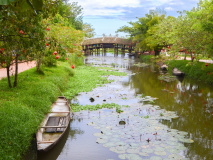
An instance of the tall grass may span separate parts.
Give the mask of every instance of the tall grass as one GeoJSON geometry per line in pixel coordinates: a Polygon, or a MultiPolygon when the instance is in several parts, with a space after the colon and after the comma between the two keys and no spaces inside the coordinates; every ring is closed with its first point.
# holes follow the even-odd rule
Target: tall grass
{"type": "Polygon", "coordinates": [[[57,98],[61,94],[60,90],[62,91],[66,89],[68,85],[68,81],[70,76],[74,74],[73,70],[69,67],[68,63],[64,63],[60,62],[58,66],[43,69],[43,74],[38,74],[35,68],[26,71],[19,74],[18,87],[10,89],[7,84],[6,78],[0,81],[0,135],[1,139],[0,148],[0,158],[5,160],[9,159],[13,159],[17,160],[21,158],[24,153],[29,147],[34,134],[35,134],[44,116],[49,110],[52,104],[57,98]]]}
{"type": "Polygon", "coordinates": [[[186,76],[196,80],[204,82],[204,83],[213,84],[213,64],[208,64],[208,66],[206,66],[206,63],[202,62],[192,62],[185,60],[172,60],[167,62],[168,66],[169,64],[169,72],[171,73],[173,68],[175,67],[184,72],[186,76]]]}

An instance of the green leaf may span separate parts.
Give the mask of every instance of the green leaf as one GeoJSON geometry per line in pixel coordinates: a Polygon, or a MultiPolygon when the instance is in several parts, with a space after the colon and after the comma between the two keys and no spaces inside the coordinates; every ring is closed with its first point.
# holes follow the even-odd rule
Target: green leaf
{"type": "Polygon", "coordinates": [[[32,3],[36,11],[41,11],[43,6],[43,0],[32,0],[32,3]]]}
{"type": "Polygon", "coordinates": [[[12,2],[17,1],[15,0],[0,0],[0,5],[8,5],[12,2]]]}

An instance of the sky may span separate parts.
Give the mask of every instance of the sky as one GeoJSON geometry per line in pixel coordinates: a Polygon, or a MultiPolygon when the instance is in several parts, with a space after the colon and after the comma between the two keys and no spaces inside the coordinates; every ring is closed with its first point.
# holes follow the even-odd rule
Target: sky
{"type": "Polygon", "coordinates": [[[102,37],[104,33],[107,36],[112,35],[110,36],[115,36],[117,33],[119,37],[124,37],[129,36],[122,32],[116,33],[118,29],[125,25],[129,25],[128,22],[133,21],[133,22],[138,20],[138,18],[143,17],[151,10],[160,9],[165,11],[167,16],[173,16],[177,17],[178,15],[177,11],[190,10],[194,7],[197,7],[198,0],[71,0],[68,2],[77,2],[83,9],[83,22],[91,24],[94,29],[96,34],[95,37],[102,37]]]}

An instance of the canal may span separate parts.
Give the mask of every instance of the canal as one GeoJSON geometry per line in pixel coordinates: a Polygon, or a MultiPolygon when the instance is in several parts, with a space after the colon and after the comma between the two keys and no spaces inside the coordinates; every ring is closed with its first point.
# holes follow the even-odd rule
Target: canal
{"type": "Polygon", "coordinates": [[[116,58],[113,54],[107,53],[106,56],[89,56],[85,58],[85,63],[98,67],[112,66],[112,70],[126,72],[128,76],[120,77],[110,76],[107,78],[114,81],[109,84],[98,87],[90,92],[82,93],[70,102],[82,105],[94,105],[106,103],[114,103],[120,105],[123,112],[117,114],[116,109],[103,109],[96,111],[86,111],[78,112],[73,115],[69,130],[66,134],[61,142],[50,151],[46,153],[38,153],[37,160],[52,160],[56,159],[61,160],[109,160],[128,159],[132,160],[147,159],[181,159],[212,160],[213,154],[213,87],[209,85],[193,81],[185,78],[179,80],[175,78],[170,83],[158,78],[162,74],[155,64],[146,65],[139,60],[132,57],[118,55],[116,58]]]}

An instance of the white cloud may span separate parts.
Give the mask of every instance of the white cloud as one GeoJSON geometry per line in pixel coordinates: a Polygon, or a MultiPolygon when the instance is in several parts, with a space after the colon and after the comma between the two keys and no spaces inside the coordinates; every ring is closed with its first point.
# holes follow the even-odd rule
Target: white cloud
{"type": "MultiPolygon", "coordinates": [[[[133,8],[140,7],[140,0],[77,0],[78,4],[82,6],[84,10],[84,16],[93,15],[100,15],[98,16],[107,15],[121,15],[125,12],[128,12],[128,10],[120,9],[123,8],[127,7],[129,8],[133,8]]],[[[73,0],[69,1],[72,2],[73,0]]]]}
{"type": "Polygon", "coordinates": [[[166,6],[165,11],[173,11],[175,10],[171,7],[167,7],[166,6]]]}
{"type": "Polygon", "coordinates": [[[126,10],[120,9],[115,9],[117,10],[112,9],[108,9],[104,8],[106,9],[94,9],[92,10],[88,9],[84,9],[84,15],[91,16],[111,16],[120,15],[124,15],[124,12],[126,12],[126,10]]]}

